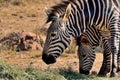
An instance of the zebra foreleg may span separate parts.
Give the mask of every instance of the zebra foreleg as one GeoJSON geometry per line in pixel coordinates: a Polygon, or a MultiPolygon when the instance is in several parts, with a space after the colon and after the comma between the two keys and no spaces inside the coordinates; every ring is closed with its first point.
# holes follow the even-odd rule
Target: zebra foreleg
{"type": "Polygon", "coordinates": [[[116,57],[117,59],[117,54],[113,53],[112,54],[112,69],[110,75],[110,77],[114,77],[117,76],[117,72],[116,74],[117,70],[117,61],[116,57]]]}
{"type": "Polygon", "coordinates": [[[102,76],[103,77],[107,75],[108,72],[109,74],[110,70],[110,60],[111,58],[109,54],[109,56],[105,56],[104,54],[103,64],[102,62],[102,67],[101,67],[99,72],[98,75],[98,76],[102,76]]]}
{"type": "Polygon", "coordinates": [[[120,46],[119,49],[117,61],[117,66],[118,64],[117,68],[117,72],[119,72],[120,74],[120,46]]]}
{"type": "Polygon", "coordinates": [[[102,45],[104,50],[103,53],[103,60],[102,65],[98,74],[98,76],[103,76],[103,77],[107,75],[107,73],[111,72],[110,71],[110,67],[111,59],[111,50],[109,40],[109,38],[102,37],[102,41],[103,45],[102,45]]]}
{"type": "MultiPolygon", "coordinates": [[[[119,49],[119,39],[120,38],[116,37],[116,35],[111,35],[111,45],[112,59],[112,68],[111,72],[110,77],[114,77],[117,76],[117,72],[116,74],[118,66],[116,65],[118,65],[117,62],[118,55],[119,49]]],[[[119,36],[118,34],[117,36],[119,36]]]]}

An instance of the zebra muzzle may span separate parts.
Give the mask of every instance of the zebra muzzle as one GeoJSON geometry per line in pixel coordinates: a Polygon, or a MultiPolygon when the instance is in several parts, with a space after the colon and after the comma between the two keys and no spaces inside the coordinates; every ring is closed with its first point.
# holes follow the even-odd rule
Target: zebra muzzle
{"type": "Polygon", "coordinates": [[[90,72],[88,71],[86,71],[82,69],[80,69],[80,73],[82,74],[89,75],[90,72]]]}
{"type": "Polygon", "coordinates": [[[52,64],[56,62],[56,56],[54,54],[50,54],[48,55],[44,53],[42,56],[42,60],[47,64],[52,64]]]}

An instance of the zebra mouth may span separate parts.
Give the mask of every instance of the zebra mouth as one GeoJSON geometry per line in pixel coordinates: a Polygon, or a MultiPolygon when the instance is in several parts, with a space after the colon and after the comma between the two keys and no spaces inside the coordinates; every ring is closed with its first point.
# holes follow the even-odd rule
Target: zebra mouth
{"type": "Polygon", "coordinates": [[[48,55],[47,54],[43,54],[42,56],[42,60],[47,64],[52,64],[56,62],[56,57],[57,59],[56,55],[52,54],[48,55]]]}
{"type": "Polygon", "coordinates": [[[82,74],[89,75],[90,72],[88,71],[86,71],[82,69],[80,69],[80,73],[82,74]]]}

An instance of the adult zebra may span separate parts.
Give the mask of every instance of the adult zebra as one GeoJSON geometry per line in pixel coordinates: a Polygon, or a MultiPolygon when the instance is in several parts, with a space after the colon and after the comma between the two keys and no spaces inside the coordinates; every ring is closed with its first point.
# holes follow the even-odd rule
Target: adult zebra
{"type": "MultiPolygon", "coordinates": [[[[94,27],[91,27],[87,28],[87,32],[86,30],[84,34],[85,37],[85,33],[88,37],[85,39],[87,40],[87,38],[90,38],[89,40],[91,40],[88,42],[92,44],[88,45],[86,45],[90,47],[89,50],[87,48],[86,51],[85,50],[84,45],[82,45],[80,46],[80,43],[78,42],[82,41],[80,40],[78,36],[77,41],[78,46],[79,44],[78,57],[79,55],[80,66],[78,67],[81,67],[79,71],[81,73],[85,74],[89,74],[89,72],[92,66],[93,62],[94,59],[91,59],[91,57],[95,58],[94,51],[95,51],[95,47],[99,45],[101,36],[100,31],[98,30],[94,27]],[[89,56],[86,56],[88,57],[84,59],[84,57],[81,57],[86,54],[89,54],[89,56]],[[89,62],[86,61],[89,59],[89,62]],[[84,48],[82,48],[80,49],[81,46],[82,47],[84,48]],[[90,63],[92,64],[87,64],[90,63]],[[84,52],[82,52],[83,50],[84,52]],[[96,42],[93,42],[94,41],[96,42]]],[[[100,70],[98,75],[103,76],[105,76],[110,70],[110,51],[109,44],[106,43],[108,43],[106,39],[102,39],[103,41],[103,45],[105,46],[104,49],[105,47],[104,52],[104,58],[103,63],[100,70]],[[108,51],[105,50],[109,49],[108,50],[108,51]]],[[[56,6],[51,7],[54,9],[50,12],[52,12],[51,15],[48,16],[51,16],[47,18],[49,18],[48,21],[48,23],[50,19],[51,20],[50,18],[54,17],[53,14],[57,13],[56,12],[60,15],[61,15],[65,13],[65,10],[67,6],[65,4],[68,2],[64,2],[64,4],[60,4],[56,6]],[[60,8],[55,8],[58,7],[60,8]]],[[[85,42],[83,41],[85,40],[81,40],[84,42],[80,42],[83,43],[85,42]]],[[[47,13],[49,13],[48,10],[47,13]]]]}
{"type": "Polygon", "coordinates": [[[110,72],[111,55],[110,42],[109,43],[110,36],[109,32],[103,32],[108,34],[108,36],[104,36],[104,34],[99,30],[94,27],[90,27],[88,28],[87,28],[85,32],[79,37],[77,37],[76,42],[77,40],[78,49],[79,65],[79,72],[85,74],[89,74],[90,71],[93,65],[93,63],[95,59],[95,51],[96,47],[100,45],[103,49],[103,61],[102,66],[98,74],[100,76],[106,76],[106,74],[110,72]]]}
{"type": "Polygon", "coordinates": [[[47,32],[47,36],[44,47],[43,51],[42,58],[45,63],[50,64],[56,62],[56,58],[67,48],[70,43],[71,39],[70,36],[76,37],[80,36],[88,27],[94,27],[103,31],[109,30],[111,34],[111,43],[112,61],[112,66],[111,77],[113,77],[117,75],[116,70],[117,72],[117,59],[119,47],[120,35],[120,19],[119,21],[120,15],[120,10],[119,5],[116,5],[117,2],[118,4],[118,0],[114,0],[114,3],[113,0],[71,0],[69,1],[63,2],[60,4],[64,4],[66,5],[62,7],[68,6],[67,7],[65,10],[65,13],[60,15],[56,12],[55,14],[51,13],[54,12],[54,9],[59,9],[59,6],[53,7],[51,11],[48,11],[48,18],[47,22],[49,22],[51,21],[50,27],[49,27],[47,32]]]}

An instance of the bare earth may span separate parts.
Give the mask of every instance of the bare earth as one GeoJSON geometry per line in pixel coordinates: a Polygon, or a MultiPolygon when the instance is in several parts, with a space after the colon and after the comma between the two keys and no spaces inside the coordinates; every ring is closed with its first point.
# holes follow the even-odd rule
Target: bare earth
{"type": "MultiPolygon", "coordinates": [[[[69,69],[69,68],[76,72],[80,71],[79,70],[79,63],[78,59],[77,54],[68,54],[64,53],[58,58],[56,63],[49,65],[46,64],[42,61],[41,56],[41,52],[39,51],[36,52],[35,50],[35,54],[32,50],[32,52],[21,52],[13,54],[10,54],[10,52],[4,53],[0,53],[0,59],[4,60],[7,64],[10,64],[23,69],[26,68],[31,64],[32,67],[42,70],[54,70],[65,69],[69,69]]],[[[97,53],[96,55],[96,59],[94,63],[93,67],[91,71],[93,71],[98,72],[101,66],[102,62],[102,55],[101,53],[97,53]]]]}
{"type": "MultiPolygon", "coordinates": [[[[45,7],[49,7],[48,8],[58,1],[60,0],[38,0],[39,2],[40,3],[34,2],[29,2],[29,4],[17,6],[11,5],[0,7],[0,38],[12,32],[16,32],[24,30],[27,31],[34,31],[35,33],[35,30],[41,28],[46,27],[46,25],[44,25],[45,21],[47,17],[44,11],[45,11],[45,7]]],[[[78,59],[77,54],[69,54],[63,53],[63,55],[58,58],[56,63],[55,64],[47,65],[42,61],[41,56],[41,52],[43,51],[35,51],[21,52],[17,52],[13,53],[9,51],[0,51],[0,58],[5,61],[5,62],[9,64],[14,65],[20,68],[25,68],[29,66],[31,64],[33,67],[44,70],[51,70],[62,69],[66,69],[70,68],[74,71],[78,72],[79,67],[79,63],[78,59]]],[[[97,54],[96,57],[96,61],[95,61],[93,66],[92,71],[94,71],[98,72],[102,62],[102,54],[97,54]]],[[[44,41],[45,39],[45,37],[42,33],[41,35],[44,41]]]]}

